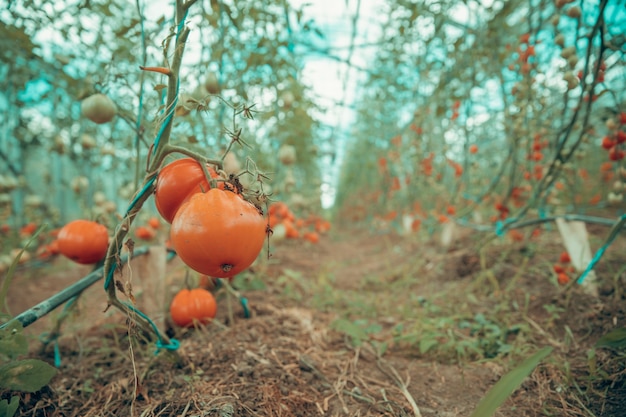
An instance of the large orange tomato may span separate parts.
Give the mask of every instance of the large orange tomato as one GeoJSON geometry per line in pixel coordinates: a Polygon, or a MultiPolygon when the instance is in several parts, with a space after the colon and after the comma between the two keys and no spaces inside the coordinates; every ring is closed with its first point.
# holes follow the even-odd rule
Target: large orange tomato
{"type": "MultiPolygon", "coordinates": [[[[171,223],[177,211],[183,202],[187,200],[191,195],[204,191],[208,191],[211,187],[206,179],[199,163],[195,160],[191,158],[185,158],[174,161],[162,168],[157,177],[155,193],[155,200],[156,208],[164,219],[169,223],[171,223]]],[[[214,169],[207,166],[207,170],[212,178],[217,178],[218,176],[214,169]]],[[[220,182],[218,188],[224,188],[223,182],[220,182]]]]}
{"type": "Polygon", "coordinates": [[[170,233],[172,245],[183,262],[196,271],[213,277],[224,278],[231,277],[249,267],[261,251],[266,235],[266,222],[263,215],[255,206],[241,198],[238,194],[226,190],[212,189],[204,193],[195,194],[181,206],[173,220],[170,233]]]}
{"type": "Polygon", "coordinates": [[[58,249],[60,253],[78,263],[83,264],[91,264],[100,261],[105,257],[108,246],[108,232],[105,226],[95,222],[86,220],[75,220],[68,223],[59,231],[57,239],[58,249]]]}
{"type": "Polygon", "coordinates": [[[216,316],[217,306],[214,296],[208,291],[202,288],[197,288],[193,289],[181,289],[174,297],[170,305],[170,314],[174,323],[185,328],[193,325],[194,321],[201,323],[206,323],[210,321],[216,316]]]}

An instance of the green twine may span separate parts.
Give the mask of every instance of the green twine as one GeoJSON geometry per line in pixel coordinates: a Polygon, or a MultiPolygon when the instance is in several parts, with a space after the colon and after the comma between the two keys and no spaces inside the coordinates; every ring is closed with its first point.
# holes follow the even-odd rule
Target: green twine
{"type": "Polygon", "coordinates": [[[158,328],[154,322],[145,314],[130,304],[125,303],[126,307],[127,307],[134,313],[138,315],[148,322],[152,328],[158,339],[156,343],[157,349],[154,354],[157,354],[161,348],[162,349],[173,350],[171,351],[177,350],[180,346],[180,342],[176,339],[172,338],[168,344],[161,337],[158,328]]]}
{"type": "Polygon", "coordinates": [[[582,283],[589,273],[601,259],[604,254],[608,248],[612,243],[621,231],[623,227],[626,222],[626,214],[623,214],[618,220],[612,228],[608,237],[604,245],[598,250],[577,281],[578,284],[582,284],[582,283]]]}
{"type": "Polygon", "coordinates": [[[248,319],[251,315],[250,314],[249,306],[248,305],[248,301],[246,297],[240,297],[240,302],[242,306],[244,313],[244,318],[248,319]]]}

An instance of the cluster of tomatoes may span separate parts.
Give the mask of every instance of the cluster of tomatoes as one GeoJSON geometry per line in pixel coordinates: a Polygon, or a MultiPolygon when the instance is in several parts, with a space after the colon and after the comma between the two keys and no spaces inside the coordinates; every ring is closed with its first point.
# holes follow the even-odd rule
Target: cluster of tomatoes
{"type": "Polygon", "coordinates": [[[279,239],[283,237],[290,239],[296,239],[301,238],[312,243],[319,243],[320,235],[327,233],[331,227],[330,222],[315,215],[311,215],[305,219],[297,218],[295,215],[284,202],[276,202],[270,205],[268,212],[269,217],[268,222],[273,231],[273,235],[279,239]]]}
{"type": "Polygon", "coordinates": [[[567,251],[563,251],[560,255],[558,262],[553,265],[553,270],[557,276],[557,282],[562,285],[564,285],[570,282],[570,278],[569,274],[576,272],[575,268],[571,264],[571,259],[567,251]]]}
{"type": "Polygon", "coordinates": [[[626,127],[626,112],[622,112],[619,117],[619,119],[616,123],[615,119],[611,118],[607,120],[607,127],[610,133],[602,138],[601,147],[608,151],[608,156],[611,161],[618,161],[624,159],[626,152],[619,147],[625,143],[626,143],[626,131],[622,130],[626,127]]]}
{"type": "Polygon", "coordinates": [[[208,181],[200,164],[194,159],[184,158],[166,165],[160,172],[157,179],[155,193],[155,202],[157,209],[165,221],[171,223],[170,234],[171,243],[181,260],[192,269],[200,273],[219,278],[230,278],[249,267],[261,251],[268,231],[267,224],[261,209],[244,199],[237,188],[219,179],[217,173],[207,164],[206,169],[214,181],[213,187],[208,181]]]}
{"type": "MultiPolygon", "coordinates": [[[[159,213],[166,222],[171,224],[170,231],[170,242],[180,258],[187,266],[203,275],[215,278],[230,278],[249,267],[261,252],[268,230],[268,224],[260,208],[245,200],[237,187],[222,180],[212,167],[208,166],[204,167],[213,181],[209,182],[200,164],[195,159],[183,158],[166,165],[158,174],[155,192],[155,204],[159,213]]],[[[170,314],[173,321],[179,326],[188,327],[196,323],[206,323],[215,317],[217,310],[217,304],[211,292],[203,288],[183,288],[175,295],[170,304],[170,314]]],[[[161,225],[151,219],[152,225],[155,230],[161,225]]]]}
{"type": "MultiPolygon", "coordinates": [[[[193,270],[212,278],[231,278],[250,266],[260,254],[269,230],[283,228],[287,238],[302,238],[314,243],[318,243],[320,235],[329,231],[331,223],[317,216],[310,216],[306,219],[298,219],[285,203],[275,203],[270,206],[267,220],[260,208],[249,202],[243,197],[240,184],[226,181],[209,165],[204,168],[193,158],[183,158],[170,163],[162,168],[157,176],[154,196],[156,208],[164,221],[170,224],[170,243],[182,261],[193,270]]],[[[53,239],[41,249],[41,255],[47,257],[60,254],[80,264],[94,264],[102,261],[106,255],[109,244],[109,235],[106,227],[96,222],[81,219],[70,222],[50,235],[53,239]]],[[[214,318],[217,310],[215,300],[211,292],[203,288],[179,290],[170,304],[170,310],[173,321],[180,326],[190,326],[196,322],[206,322],[214,318]]],[[[145,225],[137,226],[134,231],[137,238],[144,240],[153,240],[162,226],[158,217],[151,217],[145,225]]],[[[35,223],[23,227],[21,233],[25,236],[32,235],[36,229],[35,223]]]]}

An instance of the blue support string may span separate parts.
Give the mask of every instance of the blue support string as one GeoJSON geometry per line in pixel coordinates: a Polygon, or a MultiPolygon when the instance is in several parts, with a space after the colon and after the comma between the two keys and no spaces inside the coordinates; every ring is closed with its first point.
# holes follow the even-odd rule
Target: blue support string
{"type": "Polygon", "coordinates": [[[504,223],[500,220],[496,222],[496,225],[495,234],[499,237],[503,236],[504,232],[504,223]]]}
{"type": "MultiPolygon", "coordinates": [[[[153,185],[156,180],[157,176],[155,175],[147,181],[143,188],[137,194],[128,206],[125,217],[128,217],[130,213],[137,203],[144,195],[153,185]]],[[[107,290],[111,284],[113,277],[115,271],[118,265],[116,261],[113,261],[105,279],[104,285],[104,289],[107,290]]],[[[119,256],[119,250],[118,253],[119,256]]]]}
{"type": "Polygon", "coordinates": [[[496,222],[495,227],[495,234],[499,237],[503,237],[504,233],[508,226],[509,225],[516,222],[518,220],[515,218],[511,218],[503,221],[499,220],[496,222]]]}
{"type": "Polygon", "coordinates": [[[134,313],[138,315],[148,322],[153,329],[158,339],[156,343],[157,349],[155,354],[159,352],[160,349],[165,349],[174,351],[180,347],[180,342],[176,339],[172,338],[169,343],[165,343],[161,337],[158,328],[154,322],[146,315],[138,309],[133,306],[133,305],[125,303],[126,306],[134,313]]]}
{"type": "Polygon", "coordinates": [[[148,180],[144,186],[140,191],[134,198],[129,205],[126,212],[126,216],[128,216],[130,212],[135,206],[137,203],[152,186],[156,180],[157,176],[155,174],[153,177],[148,180]]]}
{"type": "Polygon", "coordinates": [[[61,358],[60,351],[58,343],[58,339],[55,339],[54,342],[54,365],[56,368],[60,368],[61,364],[61,358]]]}
{"type": "Polygon", "coordinates": [[[240,297],[240,302],[242,306],[244,313],[244,318],[250,318],[250,312],[248,304],[248,301],[246,297],[240,297]]]}
{"type": "Polygon", "coordinates": [[[626,213],[619,218],[617,222],[613,227],[604,245],[598,250],[577,281],[578,284],[582,284],[584,280],[590,272],[601,259],[604,254],[608,248],[612,243],[618,235],[626,222],[626,213]]]}
{"type": "Polygon", "coordinates": [[[54,331],[50,333],[45,332],[41,334],[40,339],[45,346],[53,341],[54,359],[54,365],[56,368],[60,368],[62,363],[61,358],[60,350],[58,340],[60,333],[60,328],[62,322],[69,313],[69,310],[72,306],[77,300],[79,296],[77,295],[67,301],[59,317],[58,317],[56,326],[54,331]]]}

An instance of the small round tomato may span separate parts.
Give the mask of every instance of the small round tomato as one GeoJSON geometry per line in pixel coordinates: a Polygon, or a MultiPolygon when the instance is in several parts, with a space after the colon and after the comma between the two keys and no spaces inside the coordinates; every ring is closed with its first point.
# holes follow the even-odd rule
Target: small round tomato
{"type": "Polygon", "coordinates": [[[319,242],[319,234],[316,232],[310,231],[312,232],[307,232],[303,234],[303,238],[308,241],[315,244],[319,242]]]}
{"type": "Polygon", "coordinates": [[[193,289],[181,289],[174,297],[170,305],[170,315],[175,324],[182,327],[191,327],[195,322],[202,323],[207,323],[213,319],[216,315],[217,309],[217,305],[214,297],[210,292],[203,288],[197,288],[193,289]]]}
{"type": "Polygon", "coordinates": [[[160,228],[160,222],[158,218],[156,217],[151,217],[148,221],[148,225],[155,230],[160,228]]]}
{"type": "Polygon", "coordinates": [[[557,278],[558,283],[562,285],[569,283],[570,279],[568,275],[565,273],[558,273],[557,278]]]}
{"type": "Polygon", "coordinates": [[[237,194],[228,190],[212,189],[204,193],[199,193],[194,195],[180,207],[172,223],[170,234],[172,244],[183,262],[196,271],[212,277],[225,278],[231,277],[249,267],[261,251],[266,235],[266,222],[263,215],[255,206],[243,199],[237,194]]]}
{"type": "Polygon", "coordinates": [[[140,239],[143,240],[151,240],[155,238],[156,237],[156,233],[154,229],[144,226],[140,226],[135,229],[135,236],[140,239]]]}
{"type": "Polygon", "coordinates": [[[70,259],[81,264],[92,264],[102,260],[106,254],[108,246],[108,232],[105,226],[95,222],[86,220],[75,220],[68,223],[59,231],[57,240],[59,252],[70,259]]]}
{"type": "MultiPolygon", "coordinates": [[[[160,215],[169,223],[171,223],[177,211],[183,202],[189,199],[191,195],[205,191],[208,191],[211,187],[205,177],[200,164],[195,160],[191,158],[184,158],[175,161],[163,167],[159,173],[156,181],[155,196],[155,205],[160,215]]],[[[218,178],[218,175],[213,168],[207,166],[207,170],[212,178],[218,178]]],[[[218,188],[224,188],[223,182],[220,182],[218,188]]]]}

